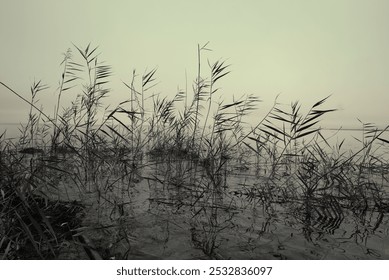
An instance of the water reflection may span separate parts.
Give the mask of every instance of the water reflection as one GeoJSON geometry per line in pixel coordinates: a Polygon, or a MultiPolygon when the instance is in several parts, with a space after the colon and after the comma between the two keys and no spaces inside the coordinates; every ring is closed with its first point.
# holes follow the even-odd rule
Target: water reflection
{"type": "MultiPolygon", "coordinates": [[[[173,242],[162,242],[165,253],[176,239],[168,229],[173,227],[180,228],[179,234],[186,235],[189,243],[183,247],[193,252],[192,256],[214,258],[255,258],[298,259],[345,259],[389,258],[382,244],[388,242],[387,210],[368,198],[366,194],[380,194],[371,189],[358,199],[358,190],[353,190],[355,196],[340,196],[339,190],[332,193],[320,192],[303,192],[290,198],[281,197],[287,193],[279,193],[271,183],[258,182],[258,175],[240,176],[224,169],[220,177],[210,181],[206,170],[197,169],[195,178],[193,177],[193,166],[188,162],[172,162],[170,167],[163,163],[155,163],[153,167],[159,170],[159,174],[168,174],[170,183],[163,178],[147,178],[150,194],[148,211],[164,221],[165,229],[160,232],[161,236],[169,236],[173,242]]],[[[375,197],[375,201],[381,201],[375,197]]]]}
{"type": "MultiPolygon", "coordinates": [[[[158,159],[146,158],[138,166],[127,164],[124,178],[119,171],[117,177],[107,178],[103,175],[95,182],[107,186],[104,194],[88,193],[83,197],[91,209],[84,220],[84,226],[94,228],[93,235],[102,240],[99,246],[105,250],[105,256],[123,259],[325,259],[389,259],[388,213],[389,205],[384,185],[371,179],[386,178],[387,174],[360,176],[357,181],[350,178],[347,167],[335,171],[326,177],[320,177],[320,166],[307,168],[306,173],[300,172],[300,181],[293,179],[294,169],[288,169],[288,174],[270,179],[252,169],[243,171],[231,162],[207,163],[196,163],[183,158],[158,159]],[[99,223],[99,230],[94,226],[99,223]]],[[[62,199],[77,197],[80,191],[71,187],[73,181],[69,180],[59,188],[64,188],[62,199]]],[[[30,158],[26,155],[21,155],[32,168],[49,160],[36,155],[30,158]]],[[[50,160],[51,172],[55,162],[50,160]]]]}

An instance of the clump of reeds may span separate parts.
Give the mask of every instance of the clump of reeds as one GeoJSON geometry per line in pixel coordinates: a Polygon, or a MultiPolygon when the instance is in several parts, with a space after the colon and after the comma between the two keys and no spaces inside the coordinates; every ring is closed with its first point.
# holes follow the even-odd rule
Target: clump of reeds
{"type": "Polygon", "coordinates": [[[81,206],[71,203],[62,203],[58,201],[49,201],[43,192],[42,183],[48,181],[40,166],[36,164],[30,166],[26,165],[26,155],[13,152],[12,147],[8,145],[2,148],[0,162],[0,178],[1,204],[0,211],[1,235],[0,246],[2,259],[35,259],[39,258],[46,259],[55,259],[65,240],[72,240],[72,235],[71,231],[80,224],[80,218],[81,206]]]}
{"type": "MultiPolygon", "coordinates": [[[[63,65],[52,118],[39,106],[37,95],[48,87],[39,82],[32,84],[30,101],[3,83],[0,84],[30,105],[27,122],[22,128],[20,141],[16,146],[0,137],[0,184],[2,197],[1,222],[5,231],[0,246],[5,251],[4,258],[18,258],[19,249],[28,243],[39,258],[56,258],[62,234],[57,225],[58,217],[48,218],[47,212],[57,215],[61,207],[69,207],[54,199],[52,193],[57,192],[58,198],[64,199],[63,183],[77,190],[77,200],[88,203],[89,209],[97,209],[96,228],[111,227],[117,229],[118,242],[125,240],[130,251],[130,235],[126,227],[127,207],[132,188],[143,179],[152,180],[163,190],[172,187],[177,190],[185,189],[190,195],[175,205],[179,208],[184,207],[191,214],[190,223],[193,245],[212,258],[221,258],[217,251],[221,243],[220,234],[233,226],[235,198],[230,196],[228,177],[232,170],[254,169],[255,181],[233,192],[243,196],[255,207],[260,203],[270,212],[274,203],[285,203],[303,224],[306,238],[311,241],[312,230],[323,215],[334,217],[330,225],[319,224],[331,231],[335,229],[343,219],[344,209],[348,208],[361,215],[369,209],[383,213],[389,209],[388,197],[384,190],[387,179],[388,163],[377,154],[378,148],[389,143],[382,135],[388,128],[379,130],[369,123],[363,123],[362,149],[348,155],[342,151],[344,140],[333,148],[321,132],[320,119],[335,109],[322,109],[328,97],[318,101],[304,114],[298,101],[286,109],[276,100],[272,108],[254,123],[246,123],[247,116],[256,110],[260,101],[255,95],[244,95],[226,102],[219,84],[229,73],[230,66],[224,61],[208,62],[208,72],[204,73],[202,59],[204,51],[210,51],[208,43],[197,48],[198,66],[192,93],[180,89],[172,98],[153,93],[157,78],[157,68],[146,72],[139,78],[134,69],[130,82],[124,83],[129,95],[114,108],[103,107],[103,100],[109,93],[108,82],[112,72],[111,68],[100,60],[97,50],[89,45],[84,48],[75,46],[77,57],[69,50],[64,54],[63,65]],[[62,102],[64,93],[77,95],[69,106],[63,106],[62,102]],[[150,168],[150,157],[163,165],[162,172],[150,168]],[[381,183],[375,179],[378,169],[380,173],[381,183]],[[156,173],[144,175],[146,169],[156,173]]],[[[67,224],[70,232],[79,221],[69,213],[67,224]]]]}

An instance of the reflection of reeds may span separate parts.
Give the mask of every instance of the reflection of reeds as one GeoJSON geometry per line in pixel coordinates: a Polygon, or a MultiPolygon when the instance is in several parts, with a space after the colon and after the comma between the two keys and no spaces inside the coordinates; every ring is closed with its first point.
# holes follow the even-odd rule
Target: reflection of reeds
{"type": "MultiPolygon", "coordinates": [[[[156,68],[146,72],[139,78],[134,70],[130,83],[123,83],[129,91],[129,97],[113,108],[105,108],[103,120],[99,120],[103,101],[109,92],[107,85],[111,72],[110,66],[101,63],[97,50],[89,45],[84,49],[75,46],[79,62],[70,49],[65,54],[53,118],[49,117],[37,103],[37,94],[47,88],[39,81],[31,86],[31,99],[27,100],[2,82],[1,85],[30,105],[27,124],[22,129],[19,143],[8,142],[0,135],[0,162],[2,207],[0,213],[2,233],[0,248],[4,251],[3,258],[23,258],[20,247],[28,243],[39,258],[55,258],[64,238],[86,234],[79,229],[74,235],[73,229],[79,225],[76,215],[82,208],[59,201],[76,199],[85,204],[88,211],[97,210],[88,229],[113,228],[117,234],[109,240],[111,248],[126,247],[115,257],[126,258],[131,255],[131,230],[126,221],[131,212],[132,189],[145,178],[168,197],[153,197],[152,201],[171,208],[171,216],[183,211],[190,213],[189,225],[193,245],[210,258],[222,258],[217,249],[222,245],[221,235],[233,228],[237,197],[243,199],[255,209],[261,206],[270,218],[275,212],[275,204],[283,205],[302,224],[305,237],[313,242],[312,233],[317,232],[333,233],[340,227],[347,209],[352,212],[361,224],[369,223],[375,232],[389,208],[387,190],[388,162],[378,152],[389,143],[383,136],[388,127],[381,131],[369,123],[363,123],[362,148],[348,155],[344,149],[344,140],[333,147],[322,134],[319,124],[322,117],[335,110],[322,108],[329,97],[317,101],[304,115],[300,103],[294,102],[287,110],[276,101],[271,109],[249,129],[244,119],[256,109],[260,101],[255,95],[245,95],[228,102],[216,96],[221,94],[217,84],[229,74],[229,66],[221,60],[209,64],[209,78],[205,78],[201,62],[204,51],[209,50],[206,44],[198,48],[198,71],[193,87],[193,99],[189,102],[190,93],[180,90],[171,99],[151,92],[156,85],[156,68]],[[229,181],[231,170],[255,173],[253,179],[233,187],[229,181]],[[60,217],[47,218],[48,214],[58,215],[59,206],[74,210],[66,218],[67,231],[60,232],[56,224],[60,217]],[[78,94],[70,106],[61,110],[64,92],[78,94]],[[366,219],[372,213],[378,213],[377,219],[366,219]],[[151,162],[157,162],[155,170],[151,162]]],[[[103,256],[110,259],[110,252],[104,252],[103,256]]]]}

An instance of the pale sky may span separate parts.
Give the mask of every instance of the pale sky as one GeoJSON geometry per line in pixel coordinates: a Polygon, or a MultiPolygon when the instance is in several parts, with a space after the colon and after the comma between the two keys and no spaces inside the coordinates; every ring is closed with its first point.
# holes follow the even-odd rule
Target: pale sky
{"type": "MultiPolygon", "coordinates": [[[[210,41],[211,52],[204,56],[212,61],[220,58],[228,60],[232,72],[219,83],[220,93],[228,98],[246,93],[254,94],[264,100],[255,116],[265,115],[278,93],[280,102],[288,104],[299,99],[306,107],[331,94],[333,95],[326,105],[340,110],[325,119],[327,126],[358,126],[357,118],[383,126],[389,123],[389,0],[290,0],[192,1],[175,0],[121,1],[108,1],[0,0],[0,80],[28,98],[31,82],[40,79],[51,87],[40,98],[48,114],[52,115],[54,94],[60,78],[62,53],[74,44],[84,48],[89,42],[99,47],[102,59],[112,66],[115,75],[110,80],[111,96],[106,102],[114,104],[129,97],[122,81],[129,82],[134,67],[141,74],[147,69],[158,67],[157,76],[159,83],[153,91],[170,96],[176,93],[178,87],[184,90],[187,72],[190,94],[192,82],[196,76],[197,45],[210,41]]],[[[28,107],[5,89],[0,87],[0,122],[25,122],[28,107]]]]}

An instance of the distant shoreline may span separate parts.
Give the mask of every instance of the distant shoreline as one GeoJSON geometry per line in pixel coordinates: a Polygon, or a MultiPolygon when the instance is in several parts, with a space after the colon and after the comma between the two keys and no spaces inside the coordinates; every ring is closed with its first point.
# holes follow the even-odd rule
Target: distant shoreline
{"type": "MultiPolygon", "coordinates": [[[[361,131],[365,130],[363,128],[355,127],[356,128],[350,127],[346,127],[332,128],[334,127],[327,128],[323,127],[320,129],[328,131],[339,131],[337,130],[346,131],[361,131]]],[[[15,123],[8,122],[4,123],[0,123],[0,130],[2,126],[12,126],[27,125],[27,123],[15,123]]],[[[385,129],[383,128],[377,128],[377,131],[382,131],[385,129]]],[[[100,125],[96,125],[97,128],[100,125]]]]}

